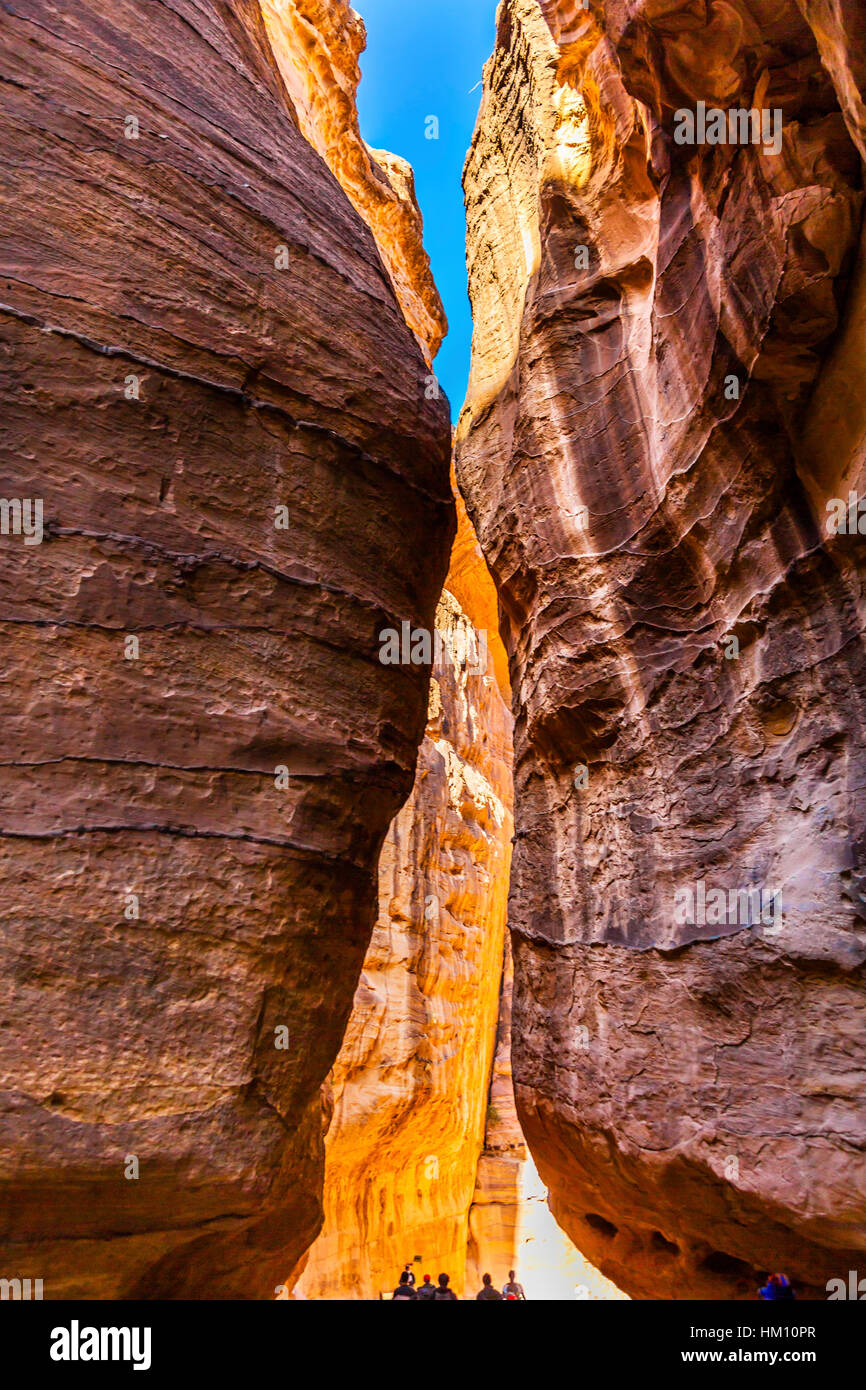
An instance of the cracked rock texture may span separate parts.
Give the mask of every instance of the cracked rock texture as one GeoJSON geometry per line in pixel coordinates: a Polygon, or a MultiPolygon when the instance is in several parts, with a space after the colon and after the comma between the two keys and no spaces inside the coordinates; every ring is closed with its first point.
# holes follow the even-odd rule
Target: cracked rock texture
{"type": "Polygon", "coordinates": [[[514,1072],[519,1118],[560,1222],[595,1265],[633,1297],[751,1297],[763,1272],[783,1268],[805,1296],[825,1297],[825,1284],[866,1258],[866,1081],[862,1052],[866,942],[863,733],[862,536],[827,536],[826,501],[864,488],[863,274],[861,261],[863,16],[853,4],[670,3],[504,0],[465,183],[475,332],[469,393],[458,433],[457,476],[498,590],[514,695],[516,836],[509,915],[515,944],[514,1072]],[[758,106],[783,112],[783,149],[675,144],[674,113],[703,101],[725,108],[758,106]],[[706,887],[781,892],[781,909],[770,922],[682,920],[674,894],[706,887]]]}
{"type": "Polygon", "coordinates": [[[469,1213],[484,1136],[488,1088],[497,1024],[513,822],[511,808],[511,716],[497,682],[492,651],[485,658],[476,636],[493,591],[464,515],[437,618],[444,658],[434,670],[428,719],[413,794],[388,831],[379,869],[379,917],[365,961],[345,1039],[332,1076],[333,1115],[326,1140],[325,1225],[310,1254],[299,1290],[307,1298],[374,1298],[391,1292],[405,1263],[421,1255],[415,1274],[449,1272],[455,1292],[463,1296],[469,1213]],[[475,601],[471,618],[450,591],[452,582],[475,601]]]}
{"type": "Polygon", "coordinates": [[[0,1126],[0,1265],[5,1273],[44,1278],[45,1297],[271,1297],[318,1232],[322,1175],[320,1087],[337,1054],[376,914],[376,863],[388,825],[411,790],[428,701],[428,670],[379,664],[378,631],[402,620],[431,627],[454,529],[446,403],[425,401],[426,362],[404,319],[370,232],[299,127],[257,4],[244,0],[18,2],[0,11],[5,85],[0,201],[6,230],[0,330],[4,499],[44,499],[44,541],[1,536],[5,754],[0,772],[3,1009],[0,1126]]]}

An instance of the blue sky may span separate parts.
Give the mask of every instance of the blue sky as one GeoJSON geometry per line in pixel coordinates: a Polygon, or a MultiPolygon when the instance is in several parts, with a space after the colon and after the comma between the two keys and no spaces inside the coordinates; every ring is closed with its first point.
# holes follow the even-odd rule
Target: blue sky
{"type": "Polygon", "coordinates": [[[494,46],[496,0],[353,0],[353,6],[366,22],[367,49],[361,60],[362,78],[358,94],[361,133],[369,145],[402,155],[413,165],[418,199],[424,219],[425,244],[451,329],[435,362],[435,372],[451,403],[454,420],[464,399],[468,375],[471,339],[471,317],[466,289],[465,230],[461,174],[480,102],[482,69],[494,46]],[[439,118],[439,140],[425,139],[425,122],[431,114],[439,118]]]}

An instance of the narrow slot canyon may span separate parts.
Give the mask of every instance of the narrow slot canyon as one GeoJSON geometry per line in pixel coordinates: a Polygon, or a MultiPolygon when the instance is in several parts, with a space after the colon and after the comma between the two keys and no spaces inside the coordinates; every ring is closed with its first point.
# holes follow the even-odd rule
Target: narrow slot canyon
{"type": "Polygon", "coordinates": [[[391,1298],[397,1273],[410,1263],[418,1285],[446,1270],[457,1297],[472,1296],[488,1270],[515,1271],[527,1298],[583,1299],[624,1296],[583,1259],[552,1218],[544,1190],[525,1144],[514,1105],[510,1058],[513,973],[506,921],[513,825],[510,691],[505,653],[496,631],[485,626],[496,606],[495,592],[462,503],[458,500],[458,529],[436,621],[442,657],[434,664],[427,723],[412,794],[390,827],[379,863],[379,913],[339,1056],[324,1090],[325,1164],[323,1229],[282,1298],[391,1298]]]}
{"type": "Polygon", "coordinates": [[[0,1288],[37,1284],[46,1301],[310,1303],[392,1300],[402,1272],[448,1278],[460,1301],[515,1274],[527,1301],[622,1303],[685,1301],[827,1300],[834,1283],[866,1276],[866,798],[864,606],[866,19],[849,0],[507,0],[495,6],[462,177],[471,332],[465,399],[449,402],[439,375],[450,322],[426,245],[430,220],[406,158],[368,145],[358,106],[367,19],[345,0],[20,0],[1,6],[4,271],[0,327],[3,697],[8,743],[1,765],[0,1288]]]}

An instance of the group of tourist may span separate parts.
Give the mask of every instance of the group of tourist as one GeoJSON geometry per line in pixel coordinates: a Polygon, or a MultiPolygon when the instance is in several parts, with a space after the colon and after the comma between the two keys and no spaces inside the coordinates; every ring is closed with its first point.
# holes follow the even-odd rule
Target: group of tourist
{"type": "MultiPolygon", "coordinates": [[[[450,1279],[447,1273],[439,1274],[437,1284],[433,1285],[430,1274],[424,1274],[421,1285],[417,1286],[411,1266],[407,1264],[400,1276],[399,1283],[392,1296],[392,1301],[398,1299],[409,1299],[457,1301],[457,1296],[450,1287],[450,1279]]],[[[482,1287],[476,1296],[477,1300],[485,1301],[492,1300],[518,1301],[526,1299],[522,1286],[516,1280],[514,1270],[510,1270],[508,1279],[501,1292],[493,1284],[491,1274],[483,1274],[482,1287]]]]}
{"type": "MultiPolygon", "coordinates": [[[[457,1301],[457,1296],[450,1287],[450,1279],[447,1273],[439,1274],[437,1284],[433,1285],[430,1274],[424,1274],[421,1285],[417,1286],[411,1266],[408,1262],[400,1276],[399,1283],[392,1295],[392,1300],[411,1299],[457,1301]]],[[[510,1269],[508,1280],[500,1291],[493,1283],[490,1273],[483,1274],[481,1290],[474,1297],[480,1301],[517,1301],[526,1300],[522,1285],[516,1281],[515,1271],[510,1269]]],[[[793,1300],[796,1296],[794,1290],[785,1274],[769,1274],[766,1285],[757,1290],[762,1300],[793,1300]]]]}

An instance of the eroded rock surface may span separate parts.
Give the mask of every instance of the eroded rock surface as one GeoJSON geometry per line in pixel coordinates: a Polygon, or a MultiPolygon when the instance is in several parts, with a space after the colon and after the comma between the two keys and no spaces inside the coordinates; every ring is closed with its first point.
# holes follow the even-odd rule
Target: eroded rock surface
{"type": "Polygon", "coordinates": [[[864,980],[863,537],[826,535],[826,500],[864,486],[862,276],[854,273],[862,214],[862,22],[853,5],[644,3],[505,0],[465,179],[475,334],[469,394],[458,434],[457,476],[499,591],[514,694],[516,835],[510,918],[515,934],[514,1074],[520,1119],[561,1223],[591,1261],[633,1297],[753,1297],[759,1274],[782,1267],[807,1296],[863,1260],[866,1235],[864,980]],[[698,103],[782,112],[782,147],[676,144],[676,113],[698,103]],[[677,894],[705,887],[781,894],[781,910],[762,920],[714,920],[677,912],[677,894]]]}
{"type": "MultiPolygon", "coordinates": [[[[326,1143],[325,1226],[312,1251],[299,1287],[308,1298],[375,1298],[392,1290],[405,1263],[421,1255],[415,1274],[448,1272],[458,1296],[463,1294],[469,1215],[484,1136],[490,1074],[497,1023],[511,845],[511,717],[497,683],[492,652],[484,656],[475,624],[446,587],[437,615],[444,659],[435,667],[427,727],[412,795],[390,829],[381,858],[379,876],[380,914],[364,966],[345,1040],[331,1078],[334,1108],[326,1143]]],[[[455,551],[462,588],[475,596],[478,613],[485,613],[492,584],[477,556],[474,583],[467,581],[473,543],[462,529],[455,551]]]]}
{"type": "Polygon", "coordinates": [[[401,312],[370,232],[299,128],[257,4],[80,0],[74,7],[24,0],[0,12],[4,71],[2,213],[6,231],[0,341],[4,499],[43,499],[44,540],[1,536],[5,756],[0,771],[4,1007],[0,1165],[2,1271],[44,1279],[45,1296],[271,1297],[318,1231],[322,1174],[320,1086],[339,1048],[376,912],[376,862],[387,827],[410,790],[427,711],[428,671],[379,663],[378,632],[389,623],[431,627],[453,533],[447,405],[425,400],[426,364],[401,312]]]}

